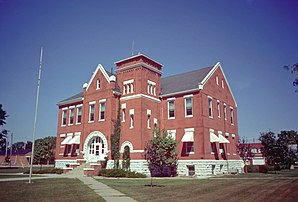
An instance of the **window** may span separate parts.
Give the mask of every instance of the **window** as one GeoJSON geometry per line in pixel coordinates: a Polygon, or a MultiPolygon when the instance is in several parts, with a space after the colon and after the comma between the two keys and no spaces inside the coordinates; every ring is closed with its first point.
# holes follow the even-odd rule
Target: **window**
{"type": "Polygon", "coordinates": [[[216,84],[219,85],[219,80],[217,75],[216,78],[216,84]]]}
{"type": "Polygon", "coordinates": [[[66,145],[65,146],[65,150],[64,155],[70,155],[71,153],[71,146],[73,146],[68,144],[66,145]]]}
{"type": "Polygon", "coordinates": [[[103,121],[105,118],[105,105],[106,105],[105,101],[101,101],[100,104],[100,110],[99,117],[100,115],[99,120],[103,121]]]}
{"type": "Polygon", "coordinates": [[[132,113],[130,116],[130,128],[134,128],[134,115],[132,113]]]}
{"type": "Polygon", "coordinates": [[[124,104],[121,104],[122,114],[122,122],[125,122],[125,116],[126,112],[125,114],[126,110],[126,103],[122,103],[124,104]]]}
{"type": "Polygon", "coordinates": [[[73,125],[74,121],[74,108],[70,108],[69,115],[69,125],[73,125]]]}
{"type": "Polygon", "coordinates": [[[123,95],[133,93],[134,91],[134,81],[132,78],[131,80],[127,80],[123,82],[123,95]]]}
{"type": "Polygon", "coordinates": [[[130,112],[130,128],[134,128],[134,109],[130,109],[129,114],[130,112]]]}
{"type": "Polygon", "coordinates": [[[194,146],[193,142],[184,142],[185,146],[185,153],[188,154],[194,153],[194,146]]]}
{"type": "Polygon", "coordinates": [[[224,88],[224,80],[222,78],[222,88],[224,88]]]}
{"type": "Polygon", "coordinates": [[[76,123],[79,124],[81,123],[82,115],[82,106],[77,106],[77,112],[76,123]]]}
{"type": "Polygon", "coordinates": [[[233,116],[234,112],[233,114],[233,109],[234,108],[230,107],[230,123],[233,124],[234,124],[234,114],[233,116]]]}
{"type": "Polygon", "coordinates": [[[126,93],[126,89],[124,85],[123,87],[123,95],[127,94],[126,93]]]}
{"type": "Polygon", "coordinates": [[[147,93],[152,95],[156,95],[156,83],[152,81],[148,80],[147,83],[147,93]]]}
{"type": "Polygon", "coordinates": [[[62,112],[62,125],[66,125],[66,121],[67,109],[63,109],[62,112]]]}
{"type": "Polygon", "coordinates": [[[175,141],[176,137],[176,130],[167,130],[168,135],[171,136],[175,141]]]}
{"type": "Polygon", "coordinates": [[[209,117],[212,118],[213,117],[212,104],[212,98],[210,97],[208,97],[208,103],[209,113],[209,117]]]}
{"type": "Polygon", "coordinates": [[[224,119],[227,120],[226,115],[226,104],[224,102],[224,119]]]}
{"type": "Polygon", "coordinates": [[[221,115],[220,112],[220,102],[221,101],[217,100],[217,111],[218,117],[219,119],[221,115]]]}
{"type": "Polygon", "coordinates": [[[93,103],[89,105],[89,122],[93,122],[94,120],[94,110],[95,104],[93,103]]]}
{"type": "Polygon", "coordinates": [[[168,118],[171,119],[175,118],[175,101],[173,100],[169,100],[168,103],[168,118]]]}
{"type": "Polygon", "coordinates": [[[96,89],[100,89],[100,79],[98,77],[97,82],[97,84],[96,89]]]}
{"type": "Polygon", "coordinates": [[[215,142],[211,142],[211,154],[215,154],[216,150],[216,146],[215,142]]]}
{"type": "Polygon", "coordinates": [[[150,129],[150,120],[151,114],[151,110],[148,110],[147,108],[147,128],[150,129]]]}
{"type": "Polygon", "coordinates": [[[192,97],[186,97],[185,100],[185,116],[188,117],[192,117],[193,115],[193,106],[192,97]]]}

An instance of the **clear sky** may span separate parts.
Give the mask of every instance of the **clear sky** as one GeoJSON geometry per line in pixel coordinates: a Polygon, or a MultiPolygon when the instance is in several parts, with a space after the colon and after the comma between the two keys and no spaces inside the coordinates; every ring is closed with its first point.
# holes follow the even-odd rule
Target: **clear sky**
{"type": "Polygon", "coordinates": [[[283,69],[283,65],[298,63],[298,1],[290,0],[247,0],[165,1],[111,1],[35,0],[0,0],[0,102],[9,115],[5,128],[13,132],[15,141],[32,140],[40,48],[44,46],[44,58],[41,82],[37,131],[37,137],[56,136],[57,124],[57,102],[82,91],[82,84],[88,81],[99,62],[108,70],[115,67],[114,62],[131,55],[133,40],[135,53],[141,52],[163,64],[163,76],[171,75],[213,65],[220,61],[238,105],[239,136],[258,139],[260,132],[271,130],[275,132],[282,130],[298,130],[298,95],[292,85],[293,75],[283,69]]]}

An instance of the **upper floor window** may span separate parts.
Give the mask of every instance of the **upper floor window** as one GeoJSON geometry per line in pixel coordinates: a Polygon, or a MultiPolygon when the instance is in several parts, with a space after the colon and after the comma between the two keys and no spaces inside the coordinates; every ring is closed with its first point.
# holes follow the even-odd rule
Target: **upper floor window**
{"type": "Polygon", "coordinates": [[[208,97],[208,109],[209,117],[212,118],[213,116],[212,103],[212,97],[208,97]]]}
{"type": "Polygon", "coordinates": [[[66,125],[66,119],[67,113],[67,109],[63,109],[62,112],[62,125],[66,125]]]}
{"type": "Polygon", "coordinates": [[[151,114],[151,110],[147,110],[147,128],[150,129],[150,120],[151,114]]]}
{"type": "Polygon", "coordinates": [[[192,142],[184,142],[185,146],[185,154],[193,154],[194,152],[194,143],[192,142]]]}
{"type": "Polygon", "coordinates": [[[220,102],[221,101],[217,100],[217,110],[218,118],[222,117],[221,116],[220,111],[220,102]]]}
{"type": "Polygon", "coordinates": [[[193,101],[192,96],[187,96],[189,97],[185,97],[185,117],[192,117],[193,115],[193,101]]]}
{"type": "Polygon", "coordinates": [[[171,119],[175,118],[175,100],[171,99],[173,100],[168,100],[168,118],[171,119]]]}
{"type": "Polygon", "coordinates": [[[219,85],[219,79],[217,75],[216,78],[216,84],[219,85]]]}
{"type": "Polygon", "coordinates": [[[98,78],[97,81],[96,89],[100,89],[101,83],[100,82],[100,78],[98,78]]]}
{"type": "Polygon", "coordinates": [[[233,124],[234,124],[234,116],[233,109],[234,108],[230,107],[230,123],[233,124]]]}
{"type": "Polygon", "coordinates": [[[224,81],[223,78],[221,83],[223,84],[221,84],[223,89],[224,87],[224,81]]]}
{"type": "Polygon", "coordinates": [[[101,100],[103,101],[100,101],[100,107],[99,120],[103,121],[105,118],[105,108],[106,104],[105,100],[101,100]]]}
{"type": "Polygon", "coordinates": [[[223,109],[224,113],[224,119],[226,120],[227,119],[226,112],[227,112],[226,108],[226,104],[224,103],[223,109]]]}
{"type": "Polygon", "coordinates": [[[95,104],[93,101],[91,104],[90,102],[89,109],[89,122],[94,122],[94,112],[95,104]]]}
{"type": "Polygon", "coordinates": [[[130,109],[129,111],[130,117],[130,128],[134,128],[134,109],[130,109]]]}
{"type": "Polygon", "coordinates": [[[124,81],[123,84],[123,95],[127,94],[134,93],[134,80],[132,79],[130,80],[124,81]]]}
{"type": "Polygon", "coordinates": [[[125,122],[126,106],[126,103],[124,103],[121,105],[122,111],[122,122],[125,122]]]}
{"type": "Polygon", "coordinates": [[[77,112],[76,119],[76,123],[79,124],[81,123],[82,115],[82,106],[80,105],[81,106],[77,106],[77,112]]]}
{"type": "Polygon", "coordinates": [[[156,95],[156,83],[152,81],[148,80],[147,84],[148,82],[147,89],[147,93],[152,95],[156,95]]]}
{"type": "Polygon", "coordinates": [[[73,107],[69,109],[69,125],[72,125],[74,122],[74,107],[73,107]]]}

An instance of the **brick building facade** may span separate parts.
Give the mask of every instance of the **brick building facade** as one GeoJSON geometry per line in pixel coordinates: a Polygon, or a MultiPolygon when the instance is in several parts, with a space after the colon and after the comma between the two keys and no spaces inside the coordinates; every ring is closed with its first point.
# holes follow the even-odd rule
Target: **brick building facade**
{"type": "MultiPolygon", "coordinates": [[[[99,163],[106,155],[110,159],[110,138],[113,131],[113,122],[117,116],[118,105],[120,102],[121,116],[121,127],[120,150],[121,154],[126,146],[130,149],[131,164],[129,169],[149,174],[146,162],[142,156],[145,145],[153,136],[153,131],[155,127],[166,130],[177,141],[179,154],[178,169],[178,175],[187,175],[192,174],[201,175],[223,173],[233,170],[241,170],[243,166],[236,148],[238,136],[237,105],[222,69],[220,63],[201,69],[172,76],[162,78],[162,65],[158,62],[143,54],[139,54],[116,62],[116,74],[107,71],[100,65],[98,65],[89,82],[84,84],[82,92],[58,103],[59,110],[58,119],[56,155],[56,167],[64,167],[68,164],[75,164],[80,162],[99,163]]],[[[108,167],[112,166],[113,162],[109,159],[108,167]]]]}

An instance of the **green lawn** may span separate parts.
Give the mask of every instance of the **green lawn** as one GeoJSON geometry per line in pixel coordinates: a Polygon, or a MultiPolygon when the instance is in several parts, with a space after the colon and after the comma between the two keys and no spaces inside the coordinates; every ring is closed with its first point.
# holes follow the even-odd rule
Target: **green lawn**
{"type": "MultiPolygon", "coordinates": [[[[29,179],[29,175],[27,174],[14,174],[16,175],[11,174],[9,175],[1,174],[0,177],[0,179],[9,178],[21,178],[28,177],[28,181],[29,179]]],[[[45,175],[33,175],[33,177],[42,177],[45,175]]]]}
{"type": "Polygon", "coordinates": [[[28,184],[28,181],[20,181],[0,182],[0,191],[1,201],[11,201],[15,202],[22,201],[30,201],[34,202],[38,201],[45,202],[47,201],[52,202],[62,202],[87,201],[106,201],[99,196],[92,190],[86,185],[77,179],[55,178],[57,179],[51,179],[33,180],[33,184],[28,184]]]}
{"type": "Polygon", "coordinates": [[[150,184],[150,179],[100,179],[98,180],[118,190],[139,201],[209,201],[242,201],[252,201],[256,202],[261,201],[297,201],[298,195],[298,177],[292,178],[287,176],[288,179],[275,175],[274,177],[262,174],[249,174],[247,177],[252,179],[245,179],[243,175],[230,176],[226,179],[213,178],[204,180],[200,179],[183,179],[179,178],[173,179],[154,179],[153,181],[154,187],[146,186],[150,184]],[[264,177],[268,179],[254,179],[264,177]]]}

